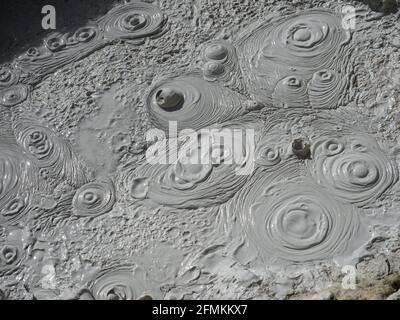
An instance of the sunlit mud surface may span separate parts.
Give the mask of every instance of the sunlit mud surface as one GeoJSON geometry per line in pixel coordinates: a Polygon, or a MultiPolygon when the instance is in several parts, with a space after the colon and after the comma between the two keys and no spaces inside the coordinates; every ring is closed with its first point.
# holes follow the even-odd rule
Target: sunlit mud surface
{"type": "Polygon", "coordinates": [[[56,32],[0,66],[0,299],[305,299],[399,299],[400,250],[399,137],[400,43],[397,11],[384,15],[362,2],[314,1],[178,1],[118,2],[106,14],[66,33],[56,32]],[[232,133],[233,141],[219,139],[226,132],[232,133]]]}

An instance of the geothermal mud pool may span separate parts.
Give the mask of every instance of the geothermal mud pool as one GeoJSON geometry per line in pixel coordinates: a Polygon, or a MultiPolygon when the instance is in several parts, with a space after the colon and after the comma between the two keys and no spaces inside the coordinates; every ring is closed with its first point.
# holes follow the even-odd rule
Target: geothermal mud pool
{"type": "Polygon", "coordinates": [[[400,119],[397,107],[400,86],[398,13],[382,14],[359,2],[316,1],[198,1],[117,2],[109,12],[68,33],[57,32],[0,66],[0,297],[7,299],[322,299],[399,298],[400,246],[399,146],[400,119]],[[349,272],[354,272],[355,287],[344,286],[349,272]],[[220,139],[223,133],[233,133],[233,143],[220,139]],[[342,8],[354,8],[352,17],[342,8]],[[213,142],[203,148],[204,140],[213,142]]]}

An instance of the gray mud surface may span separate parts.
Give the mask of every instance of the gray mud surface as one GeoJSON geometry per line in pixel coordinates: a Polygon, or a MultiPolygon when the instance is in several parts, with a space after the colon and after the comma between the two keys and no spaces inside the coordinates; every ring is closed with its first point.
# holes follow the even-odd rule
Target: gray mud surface
{"type": "Polygon", "coordinates": [[[41,1],[26,9],[20,1],[6,8],[8,18],[2,19],[0,82],[0,299],[400,299],[400,212],[399,157],[400,25],[396,1],[342,1],[162,0],[142,2],[102,1],[53,1],[59,17],[56,33],[39,29],[41,1]],[[220,140],[221,132],[235,132],[233,144],[220,140]],[[354,288],[346,287],[347,270],[355,274],[354,288]],[[212,141],[211,148],[201,148],[203,141],[212,141]],[[187,161],[196,159],[211,160],[198,163],[187,161]]]}

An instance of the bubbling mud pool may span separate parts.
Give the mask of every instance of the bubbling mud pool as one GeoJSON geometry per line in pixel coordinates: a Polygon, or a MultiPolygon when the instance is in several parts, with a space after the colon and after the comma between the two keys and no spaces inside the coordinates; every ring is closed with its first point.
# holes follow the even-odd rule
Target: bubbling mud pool
{"type": "MultiPolygon", "coordinates": [[[[242,23],[220,17],[228,25],[206,29],[200,13],[209,10],[201,0],[188,9],[191,15],[183,17],[173,3],[158,1],[154,3],[134,2],[118,4],[106,14],[70,32],[56,32],[0,68],[0,295],[12,299],[97,299],[101,300],[223,298],[282,299],[316,292],[341,284],[343,267],[352,267],[359,278],[372,278],[399,271],[399,163],[396,130],[391,131],[395,110],[383,102],[378,106],[391,116],[381,123],[376,122],[381,113],[365,106],[362,88],[377,85],[364,79],[370,71],[363,60],[371,52],[363,44],[377,26],[357,14],[357,28],[346,28],[341,5],[333,3],[323,7],[276,3],[267,5],[244,3],[242,23]],[[95,163],[113,162],[99,170],[95,163]],[[95,141],[86,151],[84,141],[95,141]],[[257,5],[260,11],[245,13],[257,5]]],[[[232,4],[218,3],[232,13],[232,4]]],[[[359,13],[369,10],[360,4],[359,13]]]]}

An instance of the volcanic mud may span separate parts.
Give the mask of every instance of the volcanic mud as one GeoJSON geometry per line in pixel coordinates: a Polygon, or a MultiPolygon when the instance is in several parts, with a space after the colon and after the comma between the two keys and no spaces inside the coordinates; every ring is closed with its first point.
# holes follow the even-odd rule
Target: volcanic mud
{"type": "MultiPolygon", "coordinates": [[[[77,17],[54,32],[40,33],[30,41],[21,34],[17,45],[7,47],[11,38],[3,38],[0,71],[0,299],[7,299],[321,299],[399,299],[400,239],[399,152],[400,117],[397,108],[400,87],[398,13],[393,1],[374,2],[302,1],[160,1],[99,3],[91,10],[89,5],[76,6],[77,17]]],[[[64,4],[56,2],[56,10],[61,13],[64,4]]]]}

